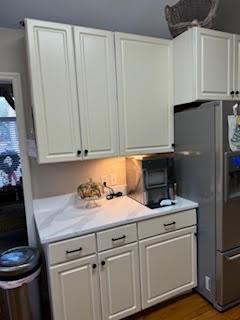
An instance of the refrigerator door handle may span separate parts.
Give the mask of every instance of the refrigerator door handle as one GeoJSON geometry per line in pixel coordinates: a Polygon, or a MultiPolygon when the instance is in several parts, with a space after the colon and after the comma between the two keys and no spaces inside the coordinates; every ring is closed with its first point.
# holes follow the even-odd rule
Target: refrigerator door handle
{"type": "Polygon", "coordinates": [[[237,254],[232,256],[225,256],[225,258],[229,261],[233,261],[239,259],[240,259],[240,253],[237,254]]]}
{"type": "Polygon", "coordinates": [[[228,200],[228,154],[229,153],[225,152],[224,157],[224,199],[226,203],[228,200]]]}

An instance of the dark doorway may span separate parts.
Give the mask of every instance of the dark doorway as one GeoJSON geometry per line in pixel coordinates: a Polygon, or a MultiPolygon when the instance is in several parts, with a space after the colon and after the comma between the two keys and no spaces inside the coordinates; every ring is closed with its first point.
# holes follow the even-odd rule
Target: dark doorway
{"type": "Polygon", "coordinates": [[[21,162],[19,144],[19,138],[16,119],[15,107],[12,84],[4,83],[0,83],[0,252],[16,246],[28,245],[27,234],[26,219],[24,202],[22,176],[21,162]]]}

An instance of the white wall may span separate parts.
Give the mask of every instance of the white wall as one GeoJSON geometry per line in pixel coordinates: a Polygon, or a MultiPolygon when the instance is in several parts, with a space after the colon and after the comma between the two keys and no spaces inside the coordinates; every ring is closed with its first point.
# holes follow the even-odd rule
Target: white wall
{"type": "MultiPolygon", "coordinates": [[[[1,6],[0,15],[0,27],[18,28],[20,20],[26,17],[59,22],[106,29],[116,31],[134,33],[152,36],[166,37],[170,37],[168,27],[164,15],[164,9],[167,4],[171,6],[177,2],[177,0],[67,0],[43,0],[39,1],[27,0],[8,0],[1,6]]],[[[220,8],[217,29],[235,32],[240,31],[239,16],[240,4],[240,0],[220,0],[220,8]]]]}
{"type": "Polygon", "coordinates": [[[232,33],[236,33],[240,34],[240,21],[239,17],[240,7],[240,1],[238,0],[220,0],[220,4],[217,22],[217,28],[220,30],[232,33]]]}
{"type": "Polygon", "coordinates": [[[53,21],[90,27],[100,28],[115,31],[134,33],[152,36],[166,37],[170,37],[167,24],[164,17],[164,8],[166,4],[173,5],[178,0],[66,0],[43,0],[39,1],[27,0],[9,0],[1,7],[0,14],[0,26],[15,28],[19,26],[19,20],[26,18],[24,17],[53,21]]]}
{"type": "Polygon", "coordinates": [[[33,198],[39,198],[74,192],[79,184],[86,182],[90,178],[99,183],[101,177],[109,183],[109,175],[114,174],[116,175],[116,184],[121,185],[126,183],[125,164],[125,158],[115,158],[111,159],[91,160],[66,163],[38,165],[33,159],[32,164],[32,170],[33,174],[32,178],[33,190],[33,198]]]}
{"type": "Polygon", "coordinates": [[[24,32],[21,30],[10,29],[0,28],[0,72],[15,72],[20,73],[21,77],[21,81],[23,93],[23,101],[26,112],[25,113],[26,120],[28,128],[30,126],[31,120],[30,105],[29,86],[27,69],[26,60],[26,56],[24,38],[24,32]]]}

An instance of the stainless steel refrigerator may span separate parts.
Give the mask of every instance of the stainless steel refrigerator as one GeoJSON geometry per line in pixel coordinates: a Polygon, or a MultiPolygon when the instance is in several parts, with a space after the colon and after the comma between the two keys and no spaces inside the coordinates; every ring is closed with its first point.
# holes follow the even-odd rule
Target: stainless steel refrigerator
{"type": "Polygon", "coordinates": [[[222,311],[240,302],[240,152],[232,152],[229,145],[228,136],[228,116],[233,114],[234,101],[218,102],[204,103],[198,106],[187,106],[175,107],[175,135],[176,167],[178,194],[199,203],[198,216],[198,292],[211,302],[218,310],[222,311]]]}

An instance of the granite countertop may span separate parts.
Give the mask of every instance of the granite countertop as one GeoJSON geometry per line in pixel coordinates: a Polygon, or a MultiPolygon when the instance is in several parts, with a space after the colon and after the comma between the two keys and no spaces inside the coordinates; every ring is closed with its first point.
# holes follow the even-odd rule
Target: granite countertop
{"type": "Polygon", "coordinates": [[[193,209],[198,207],[197,203],[178,197],[177,197],[175,205],[162,208],[150,209],[147,207],[126,196],[121,197],[111,200],[101,199],[97,201],[98,207],[86,209],[86,203],[78,199],[75,194],[68,194],[66,195],[34,200],[34,215],[41,244],[46,244],[106,229],[147,219],[180,211],[193,209]]]}

